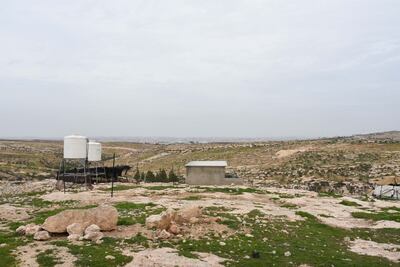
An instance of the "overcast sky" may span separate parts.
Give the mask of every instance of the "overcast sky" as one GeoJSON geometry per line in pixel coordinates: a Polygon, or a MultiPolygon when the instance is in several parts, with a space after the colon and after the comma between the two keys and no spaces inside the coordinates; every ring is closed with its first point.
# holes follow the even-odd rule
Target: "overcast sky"
{"type": "Polygon", "coordinates": [[[2,0],[0,11],[0,137],[34,136],[39,137],[61,137],[74,132],[90,136],[263,137],[299,136],[308,137],[342,135],[400,129],[400,0],[332,0],[328,1],[242,0],[181,0],[105,1],[2,0]]]}

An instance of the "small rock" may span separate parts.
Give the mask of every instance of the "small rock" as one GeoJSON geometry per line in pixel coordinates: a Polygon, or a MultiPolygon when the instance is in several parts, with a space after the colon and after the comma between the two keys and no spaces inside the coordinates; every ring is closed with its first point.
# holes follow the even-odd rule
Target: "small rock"
{"type": "Polygon", "coordinates": [[[50,239],[50,236],[48,232],[46,231],[39,231],[34,234],[34,239],[40,241],[44,241],[50,239]]]}
{"type": "Polygon", "coordinates": [[[226,243],[221,241],[220,243],[219,241],[219,245],[224,246],[226,245],[226,243]]]}
{"type": "Polygon", "coordinates": [[[88,240],[95,242],[97,242],[97,241],[102,239],[104,235],[103,234],[103,233],[99,231],[100,232],[90,232],[84,235],[83,239],[88,240]]]}
{"type": "Polygon", "coordinates": [[[247,259],[250,259],[250,256],[247,255],[243,258],[247,259]]]}
{"type": "Polygon", "coordinates": [[[291,256],[291,252],[290,251],[286,251],[284,254],[284,256],[288,257],[291,256]]]}
{"type": "Polygon", "coordinates": [[[74,223],[68,226],[67,227],[67,231],[69,235],[71,235],[75,234],[80,236],[83,235],[85,229],[85,225],[83,225],[79,223],[74,223]]]}
{"type": "Polygon", "coordinates": [[[77,241],[81,239],[79,238],[84,238],[80,235],[76,234],[71,234],[66,238],[70,241],[77,241]]]}
{"type": "Polygon", "coordinates": [[[114,260],[115,258],[115,257],[111,255],[107,255],[105,258],[105,259],[110,260],[114,260]]]}
{"type": "Polygon", "coordinates": [[[85,235],[92,232],[100,232],[100,227],[95,224],[93,224],[89,226],[85,229],[85,232],[84,230],[85,235]]]}
{"type": "Polygon", "coordinates": [[[29,236],[29,235],[31,236],[36,234],[41,228],[39,225],[31,224],[29,224],[25,226],[25,235],[29,236]]]}
{"type": "Polygon", "coordinates": [[[344,241],[346,242],[350,242],[351,241],[350,237],[346,236],[345,238],[344,236],[344,241]]]}
{"type": "Polygon", "coordinates": [[[8,245],[4,243],[2,243],[1,245],[0,243],[0,248],[6,247],[8,245]]]}
{"type": "Polygon", "coordinates": [[[169,229],[169,232],[176,235],[180,233],[180,229],[179,228],[176,224],[172,224],[169,229]]]}
{"type": "Polygon", "coordinates": [[[158,234],[157,238],[158,237],[160,239],[167,239],[171,237],[171,234],[164,229],[158,234]]]}
{"type": "Polygon", "coordinates": [[[20,226],[16,229],[16,233],[20,235],[25,235],[26,231],[26,226],[20,226]]]}
{"type": "Polygon", "coordinates": [[[195,224],[199,222],[199,219],[195,217],[191,217],[189,220],[190,225],[191,224],[195,224]]]}
{"type": "Polygon", "coordinates": [[[250,234],[246,234],[245,236],[251,238],[255,237],[254,236],[250,234]]]}

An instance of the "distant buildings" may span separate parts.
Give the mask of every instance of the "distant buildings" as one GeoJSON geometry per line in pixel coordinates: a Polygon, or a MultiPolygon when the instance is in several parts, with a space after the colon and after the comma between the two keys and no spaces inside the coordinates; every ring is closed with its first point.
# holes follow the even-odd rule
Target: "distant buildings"
{"type": "Polygon", "coordinates": [[[186,183],[192,185],[223,185],[238,184],[242,184],[242,179],[238,178],[227,178],[225,174],[225,169],[227,166],[227,161],[192,161],[185,165],[186,167],[186,183]]]}

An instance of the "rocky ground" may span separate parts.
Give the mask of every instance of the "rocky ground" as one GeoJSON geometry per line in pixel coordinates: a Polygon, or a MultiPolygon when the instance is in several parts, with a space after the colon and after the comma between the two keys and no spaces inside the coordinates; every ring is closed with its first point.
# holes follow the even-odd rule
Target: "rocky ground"
{"type": "Polygon", "coordinates": [[[110,185],[97,185],[91,192],[81,188],[68,188],[66,193],[55,190],[53,179],[37,182],[26,182],[19,192],[6,190],[0,197],[0,266],[116,266],[400,266],[400,202],[374,199],[367,195],[342,195],[330,193],[319,193],[306,190],[259,186],[212,187],[165,184],[116,184],[114,196],[110,197],[110,185]]]}

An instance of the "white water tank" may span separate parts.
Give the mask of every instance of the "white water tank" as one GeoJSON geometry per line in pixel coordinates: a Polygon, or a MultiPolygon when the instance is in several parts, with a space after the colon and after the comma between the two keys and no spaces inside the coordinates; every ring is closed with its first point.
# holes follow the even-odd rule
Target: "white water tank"
{"type": "Polygon", "coordinates": [[[94,141],[90,141],[88,144],[88,161],[92,162],[97,161],[101,161],[102,152],[101,143],[96,142],[94,141]]]}
{"type": "Polygon", "coordinates": [[[87,144],[88,140],[87,137],[83,136],[75,135],[72,135],[64,137],[64,158],[67,159],[86,159],[87,155],[87,144]]]}

